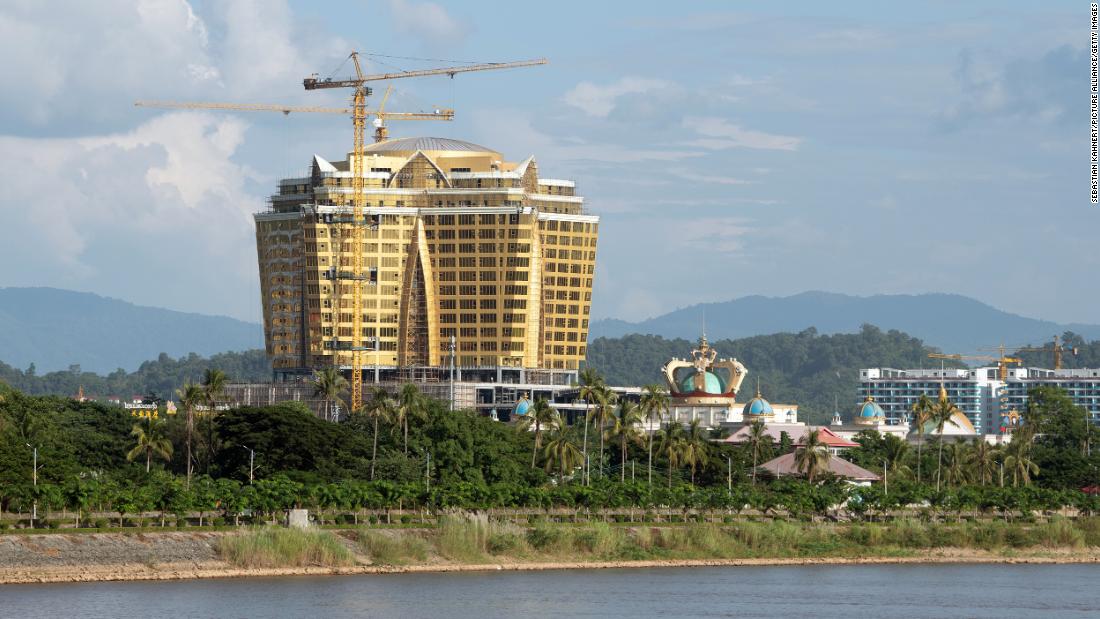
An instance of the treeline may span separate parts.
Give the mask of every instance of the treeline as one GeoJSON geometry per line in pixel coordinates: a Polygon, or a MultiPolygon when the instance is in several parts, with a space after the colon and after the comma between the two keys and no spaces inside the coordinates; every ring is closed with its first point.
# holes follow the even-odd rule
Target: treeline
{"type": "MultiPolygon", "coordinates": [[[[884,331],[872,325],[864,325],[859,333],[849,334],[819,335],[813,327],[798,333],[783,333],[709,342],[722,357],[735,357],[747,366],[749,372],[739,399],[746,402],[758,384],[763,396],[772,402],[799,404],[800,420],[815,424],[828,424],[836,405],[845,419],[850,417],[857,404],[856,398],[860,369],[871,367],[915,368],[929,366],[928,353],[937,351],[918,339],[896,330],[884,331]]],[[[609,384],[626,385],[665,384],[659,369],[672,357],[687,358],[696,342],[680,339],[665,339],[659,336],[634,334],[615,339],[599,338],[589,343],[586,363],[601,372],[609,384]]],[[[959,367],[957,363],[949,362],[947,367],[959,367]]]]}
{"type": "MultiPolygon", "coordinates": [[[[1100,367],[1100,340],[1088,342],[1081,336],[1071,331],[1066,331],[1061,337],[1060,343],[1065,350],[1062,355],[1062,362],[1063,368],[1095,368],[1100,367]],[[1071,352],[1074,348],[1078,349],[1076,356],[1071,352]]],[[[1032,367],[1053,368],[1053,354],[1049,351],[1052,341],[1033,343],[1029,348],[1040,348],[1045,349],[1040,351],[1007,351],[1013,356],[1023,359],[1025,366],[1032,367]]]]}
{"type": "Polygon", "coordinates": [[[126,400],[135,395],[157,394],[163,397],[171,397],[175,391],[189,381],[198,383],[207,369],[219,369],[236,381],[247,382],[271,381],[271,365],[263,350],[220,353],[207,358],[194,353],[175,359],[164,353],[160,354],[156,360],[146,361],[134,372],[127,372],[120,368],[106,376],[82,371],[77,365],[66,371],[57,371],[39,375],[33,364],[23,371],[0,362],[0,381],[28,394],[74,396],[82,386],[86,395],[99,397],[118,396],[126,400]]]}

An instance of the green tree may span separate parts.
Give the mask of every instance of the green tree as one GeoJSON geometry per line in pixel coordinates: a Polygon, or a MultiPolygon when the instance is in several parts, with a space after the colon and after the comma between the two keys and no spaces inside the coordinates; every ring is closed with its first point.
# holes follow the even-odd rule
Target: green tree
{"type": "Polygon", "coordinates": [[[668,460],[668,488],[672,489],[672,482],[673,470],[683,464],[686,450],[686,433],[682,424],[669,420],[660,432],[658,452],[668,460]]]}
{"type": "Polygon", "coordinates": [[[193,459],[192,450],[194,430],[195,410],[198,405],[203,402],[205,395],[201,385],[188,381],[182,388],[177,390],[176,394],[184,411],[186,420],[186,481],[189,487],[193,473],[193,459]]]}
{"type": "Polygon", "coordinates": [[[652,469],[654,440],[656,432],[654,428],[660,426],[669,405],[669,397],[667,392],[657,384],[652,383],[645,386],[640,400],[640,404],[647,423],[647,449],[648,453],[647,472],[648,485],[652,486],[652,469]]]}
{"type": "Polygon", "coordinates": [[[328,367],[320,370],[315,370],[311,382],[313,389],[313,395],[322,399],[325,404],[325,420],[332,420],[333,403],[343,405],[342,393],[348,388],[348,382],[336,367],[328,367]]]}
{"type": "Polygon", "coordinates": [[[217,414],[217,407],[223,396],[228,382],[228,378],[224,371],[214,368],[208,368],[204,373],[202,384],[205,404],[208,408],[207,422],[209,431],[206,449],[206,471],[208,475],[215,448],[214,443],[214,420],[217,414]]]}
{"type": "Polygon", "coordinates": [[[997,468],[997,449],[986,441],[984,437],[978,436],[973,439],[970,445],[968,463],[975,480],[983,486],[990,485],[997,468]]]}
{"type": "Polygon", "coordinates": [[[691,473],[691,483],[694,487],[696,470],[700,467],[705,467],[710,450],[711,445],[700,419],[694,419],[688,426],[684,436],[682,456],[683,462],[689,466],[691,473]]]}
{"type": "Polygon", "coordinates": [[[932,419],[934,405],[931,399],[925,394],[921,394],[912,406],[912,411],[918,435],[917,450],[917,481],[921,483],[921,468],[923,439],[925,432],[926,426],[932,419]]]}
{"type": "Polygon", "coordinates": [[[1040,468],[1031,458],[1032,437],[1029,429],[1025,427],[1014,432],[1011,441],[1005,450],[1004,465],[1011,475],[1014,487],[1030,485],[1032,476],[1039,474],[1040,468]]]}
{"type": "Polygon", "coordinates": [[[752,455],[752,484],[756,485],[758,462],[759,457],[763,448],[772,441],[771,437],[767,434],[765,423],[759,419],[752,422],[749,427],[746,444],[752,455]]]}
{"type": "Polygon", "coordinates": [[[586,402],[584,418],[582,449],[582,462],[587,463],[588,459],[587,447],[588,427],[592,420],[592,406],[598,403],[599,389],[604,383],[603,379],[595,369],[589,366],[581,369],[578,376],[579,380],[577,399],[586,402]]]}
{"type": "Polygon", "coordinates": [[[583,454],[574,442],[569,433],[562,429],[558,429],[544,447],[545,469],[548,473],[556,467],[559,473],[559,483],[564,483],[567,473],[572,471],[583,463],[583,454]]]}
{"type": "Polygon", "coordinates": [[[795,452],[795,464],[798,471],[806,476],[808,482],[812,484],[815,477],[828,466],[829,454],[819,435],[819,431],[814,430],[807,433],[804,446],[795,452]]]}
{"type": "Polygon", "coordinates": [[[533,431],[534,435],[534,442],[531,459],[531,467],[535,468],[538,450],[540,449],[542,437],[544,430],[553,430],[561,427],[562,421],[557,411],[543,398],[538,398],[525,416],[522,417],[517,425],[517,429],[522,432],[533,431]]]}
{"type": "Polygon", "coordinates": [[[408,428],[410,418],[420,420],[425,417],[425,398],[414,383],[405,383],[398,394],[398,405],[395,410],[395,422],[401,426],[404,439],[404,454],[408,456],[408,428]]]}
{"type": "Polygon", "coordinates": [[[132,461],[141,456],[145,456],[146,472],[150,472],[152,458],[155,455],[165,460],[170,460],[173,452],[172,444],[165,434],[163,421],[150,418],[143,429],[141,422],[133,425],[131,432],[136,444],[126,455],[127,460],[132,461]]]}
{"type": "Polygon", "coordinates": [[[375,386],[370,388],[369,392],[371,397],[364,409],[363,413],[370,419],[373,427],[373,441],[370,465],[370,480],[373,481],[375,477],[380,422],[384,421],[389,422],[392,418],[395,407],[394,403],[384,388],[375,386]]]}
{"type": "Polygon", "coordinates": [[[599,456],[598,460],[601,474],[601,477],[604,476],[604,446],[607,426],[614,421],[614,407],[619,397],[609,388],[605,385],[600,385],[597,389],[595,414],[593,418],[594,427],[598,430],[600,439],[599,456]]]}
{"type": "Polygon", "coordinates": [[[629,444],[641,444],[643,437],[643,432],[640,426],[643,420],[641,411],[637,405],[628,400],[623,400],[618,404],[617,414],[613,419],[609,434],[618,441],[620,449],[620,481],[625,483],[625,476],[627,448],[629,444]]]}
{"type": "Polygon", "coordinates": [[[930,420],[935,424],[938,441],[937,469],[936,478],[936,487],[938,491],[941,484],[944,440],[943,434],[946,424],[949,423],[954,415],[961,412],[955,404],[948,399],[946,391],[941,388],[941,393],[939,398],[933,407],[930,420]]]}

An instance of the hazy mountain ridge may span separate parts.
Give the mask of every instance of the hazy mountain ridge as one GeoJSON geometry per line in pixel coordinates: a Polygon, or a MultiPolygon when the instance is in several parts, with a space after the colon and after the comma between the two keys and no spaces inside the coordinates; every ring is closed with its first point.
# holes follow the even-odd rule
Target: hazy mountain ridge
{"type": "Polygon", "coordinates": [[[885,329],[894,329],[907,333],[947,352],[969,353],[977,349],[1001,344],[1041,343],[1066,331],[1072,331],[1092,340],[1100,339],[1100,325],[1070,323],[1064,324],[1019,316],[962,295],[936,293],[913,295],[879,295],[864,297],[814,291],[783,297],[748,296],[724,302],[696,304],[639,322],[608,319],[594,321],[590,330],[590,340],[602,337],[616,338],[632,333],[658,335],[668,338],[696,339],[704,328],[711,338],[740,338],[763,334],[787,332],[796,333],[812,327],[821,333],[856,333],[863,324],[873,324],[885,329]]]}
{"type": "Polygon", "coordinates": [[[94,294],[51,288],[0,288],[0,359],[14,367],[25,368],[34,363],[38,372],[67,369],[73,364],[79,364],[82,370],[106,374],[118,368],[134,370],[142,363],[163,353],[178,357],[192,352],[206,356],[227,351],[240,351],[264,347],[261,325],[222,316],[214,316],[143,306],[94,294]]]}

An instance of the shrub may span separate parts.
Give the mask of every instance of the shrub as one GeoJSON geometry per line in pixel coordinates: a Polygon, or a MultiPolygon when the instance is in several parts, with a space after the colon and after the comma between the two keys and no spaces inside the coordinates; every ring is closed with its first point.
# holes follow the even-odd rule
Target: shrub
{"type": "Polygon", "coordinates": [[[58,530],[61,526],[61,521],[54,519],[45,521],[46,528],[53,530],[58,530]]]}
{"type": "Polygon", "coordinates": [[[488,518],[483,514],[460,514],[452,513],[443,516],[439,519],[438,534],[438,542],[440,553],[444,556],[451,559],[466,562],[477,562],[484,559],[484,555],[488,548],[487,542],[491,532],[488,518]]]}
{"type": "Polygon", "coordinates": [[[558,528],[543,524],[540,524],[527,531],[526,536],[527,541],[530,546],[543,552],[559,546],[564,538],[563,532],[558,528]]]}
{"type": "Polygon", "coordinates": [[[211,519],[211,524],[214,526],[226,526],[227,523],[226,518],[220,516],[211,519]]]}
{"type": "Polygon", "coordinates": [[[9,529],[10,525],[9,523],[5,522],[0,522],[0,531],[5,531],[9,529]]]}
{"type": "Polygon", "coordinates": [[[572,537],[573,547],[578,551],[601,555],[610,553],[616,547],[616,540],[615,531],[605,523],[593,523],[581,529],[572,530],[572,537]]]}
{"type": "Polygon", "coordinates": [[[400,517],[400,523],[403,524],[410,524],[412,521],[412,516],[407,514],[405,514],[400,517]]]}
{"type": "Polygon", "coordinates": [[[407,563],[411,560],[422,562],[427,559],[429,546],[426,541],[414,533],[408,532],[402,532],[392,535],[379,531],[362,531],[358,540],[360,548],[371,557],[372,563],[383,565],[399,565],[407,563]]]}
{"type": "Polygon", "coordinates": [[[487,544],[487,549],[491,554],[496,555],[511,553],[521,549],[524,544],[524,539],[519,533],[513,532],[497,532],[490,534],[487,544]]]}
{"type": "Polygon", "coordinates": [[[103,518],[98,518],[94,520],[94,527],[98,529],[104,529],[108,528],[109,524],[108,520],[103,518]]]}
{"type": "Polygon", "coordinates": [[[368,519],[369,524],[373,525],[377,525],[379,521],[378,516],[376,515],[370,515],[368,519]]]}
{"type": "Polygon", "coordinates": [[[315,530],[291,529],[269,527],[226,536],[220,539],[218,550],[223,559],[236,566],[249,568],[319,566],[338,566],[353,564],[353,558],[350,552],[337,537],[327,531],[315,530]]]}

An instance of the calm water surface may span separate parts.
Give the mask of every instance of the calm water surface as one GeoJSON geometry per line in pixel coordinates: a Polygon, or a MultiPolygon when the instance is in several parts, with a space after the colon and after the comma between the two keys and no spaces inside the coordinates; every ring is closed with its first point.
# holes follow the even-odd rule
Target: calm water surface
{"type": "Polygon", "coordinates": [[[925,565],[921,566],[823,566],[690,568],[309,577],[191,581],[0,586],[0,617],[251,617],[443,617],[454,619],[537,617],[797,617],[858,619],[888,617],[1039,617],[1043,619],[1100,617],[1100,565],[925,565]]]}

